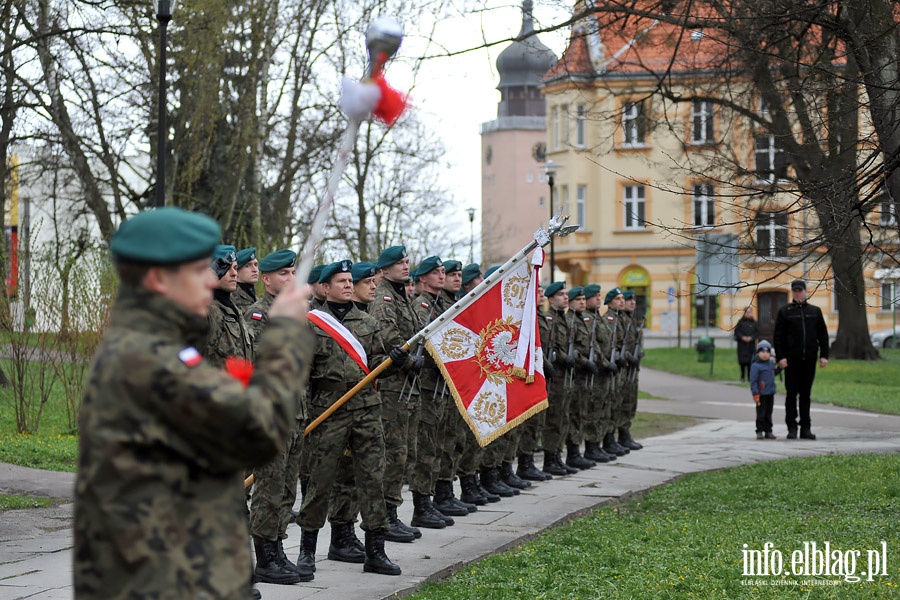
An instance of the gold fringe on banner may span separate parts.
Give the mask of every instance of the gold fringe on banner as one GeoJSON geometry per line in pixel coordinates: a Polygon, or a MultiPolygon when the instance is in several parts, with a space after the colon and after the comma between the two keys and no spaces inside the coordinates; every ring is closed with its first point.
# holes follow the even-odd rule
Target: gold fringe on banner
{"type": "Polygon", "coordinates": [[[514,367],[512,371],[512,375],[517,378],[525,380],[528,376],[526,370],[522,367],[514,367]]]}

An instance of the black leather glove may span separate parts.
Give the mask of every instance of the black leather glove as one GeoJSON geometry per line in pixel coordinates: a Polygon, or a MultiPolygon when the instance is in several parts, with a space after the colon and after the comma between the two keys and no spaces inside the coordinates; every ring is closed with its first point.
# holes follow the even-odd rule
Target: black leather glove
{"type": "Polygon", "coordinates": [[[567,368],[571,369],[575,367],[575,360],[574,356],[570,355],[567,355],[565,359],[565,364],[567,368]]]}
{"type": "Polygon", "coordinates": [[[389,356],[395,365],[402,367],[405,365],[407,360],[409,356],[409,352],[400,346],[396,346],[390,351],[389,356]]]}
{"type": "Polygon", "coordinates": [[[597,375],[599,373],[599,369],[594,361],[588,360],[586,366],[587,370],[593,375],[597,375]]]}
{"type": "Polygon", "coordinates": [[[409,372],[413,374],[418,374],[421,370],[424,365],[424,356],[420,355],[413,354],[409,355],[406,367],[409,372]]]}
{"type": "Polygon", "coordinates": [[[611,373],[615,375],[618,371],[619,370],[618,365],[614,362],[610,362],[607,368],[608,368],[611,373]]]}
{"type": "Polygon", "coordinates": [[[616,362],[617,367],[622,368],[626,367],[626,361],[624,357],[620,355],[615,362],[616,362]]]}
{"type": "Polygon", "coordinates": [[[555,369],[552,364],[548,359],[543,362],[543,371],[546,379],[552,379],[555,375],[555,369]]]}

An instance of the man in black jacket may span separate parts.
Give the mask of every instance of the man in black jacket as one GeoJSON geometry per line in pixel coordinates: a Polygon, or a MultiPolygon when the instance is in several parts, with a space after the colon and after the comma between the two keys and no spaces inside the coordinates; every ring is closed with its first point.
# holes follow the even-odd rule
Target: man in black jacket
{"type": "Polygon", "coordinates": [[[774,335],[774,346],[779,366],[785,370],[786,396],[786,421],[788,429],[787,439],[797,439],[798,403],[799,414],[800,438],[813,440],[817,437],[811,432],[810,407],[810,399],[811,389],[815,376],[817,361],[822,368],[828,365],[829,339],[827,328],[820,308],[807,303],[807,291],[805,281],[797,279],[791,285],[793,301],[789,304],[782,306],[777,313],[774,335]]]}

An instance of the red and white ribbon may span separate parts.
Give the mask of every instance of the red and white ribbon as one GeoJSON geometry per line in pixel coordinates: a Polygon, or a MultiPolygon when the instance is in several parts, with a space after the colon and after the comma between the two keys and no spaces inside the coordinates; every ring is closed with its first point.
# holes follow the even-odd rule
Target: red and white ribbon
{"type": "Polygon", "coordinates": [[[361,368],[367,375],[370,371],[368,365],[367,355],[362,345],[352,332],[333,316],[326,312],[319,310],[313,310],[308,312],[308,320],[324,331],[342,347],[348,354],[361,368]]]}

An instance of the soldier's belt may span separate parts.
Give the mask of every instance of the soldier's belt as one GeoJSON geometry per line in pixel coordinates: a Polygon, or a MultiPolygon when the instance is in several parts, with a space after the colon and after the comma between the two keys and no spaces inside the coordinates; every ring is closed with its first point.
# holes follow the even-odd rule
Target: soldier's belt
{"type": "Polygon", "coordinates": [[[316,382],[313,386],[314,391],[333,391],[346,392],[353,388],[356,384],[356,382],[316,382]]]}

